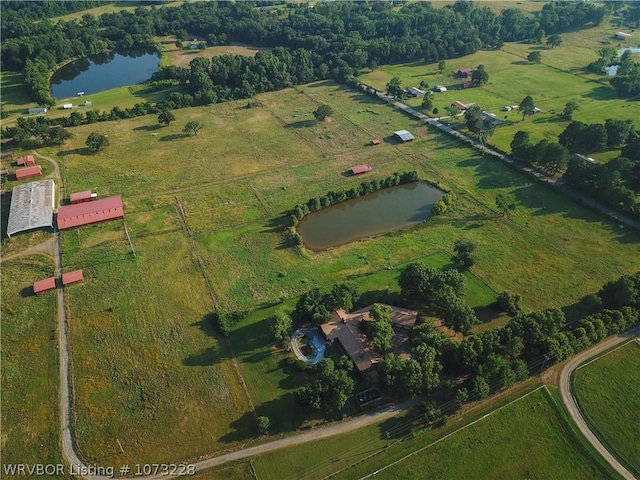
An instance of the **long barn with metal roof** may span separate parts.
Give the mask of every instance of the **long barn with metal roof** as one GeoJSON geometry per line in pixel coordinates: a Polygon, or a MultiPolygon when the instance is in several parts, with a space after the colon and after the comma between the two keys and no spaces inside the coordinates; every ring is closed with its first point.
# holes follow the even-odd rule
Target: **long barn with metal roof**
{"type": "Polygon", "coordinates": [[[123,204],[121,196],[115,196],[107,198],[85,203],[76,204],[60,207],[57,216],[57,225],[59,230],[62,230],[119,218],[124,218],[123,204]]]}
{"type": "Polygon", "coordinates": [[[55,185],[53,180],[41,180],[20,185],[13,187],[7,229],[7,234],[10,238],[13,234],[38,228],[49,227],[53,228],[53,218],[55,191],[55,185]]]}

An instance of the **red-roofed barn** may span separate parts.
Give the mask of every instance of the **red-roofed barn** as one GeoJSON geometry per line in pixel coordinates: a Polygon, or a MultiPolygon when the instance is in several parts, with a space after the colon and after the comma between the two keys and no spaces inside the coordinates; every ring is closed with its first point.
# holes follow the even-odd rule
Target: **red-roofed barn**
{"type": "Polygon", "coordinates": [[[372,170],[371,166],[367,164],[363,164],[352,167],[351,170],[352,174],[355,175],[365,173],[372,170]]]}
{"type": "Polygon", "coordinates": [[[20,180],[37,176],[40,176],[42,173],[42,168],[39,164],[31,167],[23,168],[16,170],[15,175],[16,173],[16,180],[20,180]]]}
{"type": "Polygon", "coordinates": [[[60,207],[58,211],[57,220],[57,225],[59,230],[77,227],[94,223],[116,219],[124,217],[123,205],[121,196],[115,196],[95,201],[60,207]]]}
{"type": "Polygon", "coordinates": [[[33,284],[33,289],[35,294],[39,294],[56,288],[55,277],[49,277],[49,278],[37,281],[33,284]]]}
{"type": "Polygon", "coordinates": [[[65,285],[81,282],[83,281],[83,272],[80,268],[80,270],[77,270],[70,272],[62,274],[62,284],[65,285]]]}
{"type": "Polygon", "coordinates": [[[25,156],[19,157],[17,160],[17,165],[20,166],[24,166],[35,165],[35,159],[33,155],[27,155],[25,156]]]}

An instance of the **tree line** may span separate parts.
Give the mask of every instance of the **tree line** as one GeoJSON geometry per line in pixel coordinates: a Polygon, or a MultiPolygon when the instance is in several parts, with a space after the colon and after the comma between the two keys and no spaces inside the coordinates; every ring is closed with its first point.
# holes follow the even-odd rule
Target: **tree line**
{"type": "MultiPolygon", "coordinates": [[[[154,4],[137,6],[134,12],[123,11],[103,14],[98,18],[86,13],[79,19],[53,22],[46,18],[17,14],[9,2],[2,2],[1,65],[2,70],[29,70],[28,90],[35,100],[44,104],[51,102],[45,72],[66,59],[100,53],[112,49],[154,45],[153,36],[175,35],[184,39],[187,33],[206,38],[208,46],[233,41],[274,48],[283,46],[288,52],[264,53],[265,58],[254,61],[238,56],[233,59],[215,59],[206,71],[216,91],[216,101],[250,96],[253,88],[256,93],[330,77],[341,80],[358,75],[359,69],[388,63],[418,60],[429,62],[466,55],[481,49],[499,48],[504,41],[516,41],[599,23],[608,11],[588,3],[553,2],[544,6],[541,12],[529,16],[510,8],[498,14],[467,1],[458,1],[452,5],[437,9],[425,2],[406,4],[397,9],[391,2],[328,2],[310,6],[306,4],[288,4],[284,10],[262,11],[256,2],[209,2],[187,3],[177,7],[156,8],[154,4]]],[[[184,82],[184,93],[195,94],[196,87],[184,82]]],[[[169,69],[162,75],[184,76],[178,69],[169,69]]],[[[206,90],[210,83],[201,78],[197,88],[206,90]]],[[[196,67],[194,74],[204,70],[196,67]]]]}

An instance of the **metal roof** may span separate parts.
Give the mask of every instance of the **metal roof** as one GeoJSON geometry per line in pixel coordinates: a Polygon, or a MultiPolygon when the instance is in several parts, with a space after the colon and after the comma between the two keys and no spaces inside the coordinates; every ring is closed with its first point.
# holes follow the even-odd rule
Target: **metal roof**
{"type": "Polygon", "coordinates": [[[43,293],[43,292],[54,289],[56,288],[55,277],[50,277],[39,281],[37,281],[33,284],[33,289],[35,294],[43,293]]]}
{"type": "Polygon", "coordinates": [[[62,285],[66,285],[83,281],[83,272],[80,268],[80,270],[77,270],[70,272],[62,274],[62,285]]]}
{"type": "Polygon", "coordinates": [[[86,191],[78,192],[70,194],[70,201],[72,204],[78,202],[85,200],[91,199],[92,197],[92,193],[91,189],[86,191]]]}
{"type": "Polygon", "coordinates": [[[405,130],[394,131],[394,135],[399,137],[403,142],[414,140],[414,137],[409,131],[405,130]]]}
{"type": "Polygon", "coordinates": [[[58,229],[61,230],[124,217],[123,205],[121,196],[115,196],[90,202],[89,202],[60,207],[58,211],[57,220],[58,229]]]}
{"type": "Polygon", "coordinates": [[[372,170],[371,166],[367,164],[363,164],[352,167],[351,170],[352,174],[355,175],[367,172],[372,170]]]}
{"type": "Polygon", "coordinates": [[[9,237],[16,233],[28,230],[45,227],[53,227],[54,193],[55,184],[53,180],[42,180],[19,185],[13,188],[7,228],[7,234],[9,237]]]}
{"type": "Polygon", "coordinates": [[[42,174],[42,167],[39,165],[35,165],[35,166],[18,169],[15,172],[17,180],[28,178],[35,176],[38,176],[42,174]]]}

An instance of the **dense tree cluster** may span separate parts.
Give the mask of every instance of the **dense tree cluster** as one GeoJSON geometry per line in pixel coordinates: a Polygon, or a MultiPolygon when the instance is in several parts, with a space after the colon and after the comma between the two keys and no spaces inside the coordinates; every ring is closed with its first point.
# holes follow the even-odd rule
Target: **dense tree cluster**
{"type": "MultiPolygon", "coordinates": [[[[194,95],[201,91],[214,101],[249,97],[256,93],[273,90],[330,76],[342,81],[357,74],[362,67],[414,60],[430,62],[471,54],[481,48],[499,48],[505,40],[541,39],[545,32],[553,33],[600,22],[607,10],[590,5],[556,2],[546,5],[541,12],[531,15],[509,9],[500,14],[466,1],[458,1],[454,5],[436,8],[425,2],[407,4],[398,9],[386,2],[330,2],[313,5],[289,4],[285,10],[265,12],[254,2],[198,2],[163,8],[141,5],[131,12],[104,13],[98,19],[88,13],[77,19],[53,23],[31,9],[23,15],[8,2],[2,2],[1,57],[3,70],[28,70],[29,88],[34,98],[43,103],[48,102],[48,89],[42,72],[70,58],[105,52],[109,49],[154,45],[154,36],[176,35],[181,42],[189,34],[206,38],[209,45],[238,41],[273,48],[274,52],[261,52],[256,57],[224,56],[213,60],[197,59],[198,66],[186,69],[176,67],[164,69],[160,76],[181,80],[184,94],[194,95]],[[27,59],[36,59],[27,67],[27,59]]],[[[54,15],[51,4],[60,2],[44,2],[54,15]]]]}
{"type": "Polygon", "coordinates": [[[56,145],[62,144],[66,140],[73,136],[69,131],[58,125],[51,125],[45,117],[29,118],[21,117],[17,119],[15,127],[11,127],[11,134],[8,136],[23,147],[28,148],[33,146],[56,145]]]}
{"type": "Polygon", "coordinates": [[[309,406],[316,410],[321,410],[331,416],[336,416],[344,406],[352,393],[355,385],[354,381],[349,374],[351,368],[344,368],[344,365],[336,365],[330,358],[325,358],[318,363],[315,367],[317,374],[315,380],[307,386],[299,388],[297,392],[298,402],[303,406],[309,406]]]}
{"type": "Polygon", "coordinates": [[[359,299],[360,293],[356,285],[349,282],[341,282],[334,285],[329,292],[323,293],[318,289],[314,289],[307,292],[301,296],[292,315],[297,321],[302,321],[311,322],[319,324],[328,321],[331,315],[331,312],[337,309],[351,310],[355,302],[359,299]]]}

